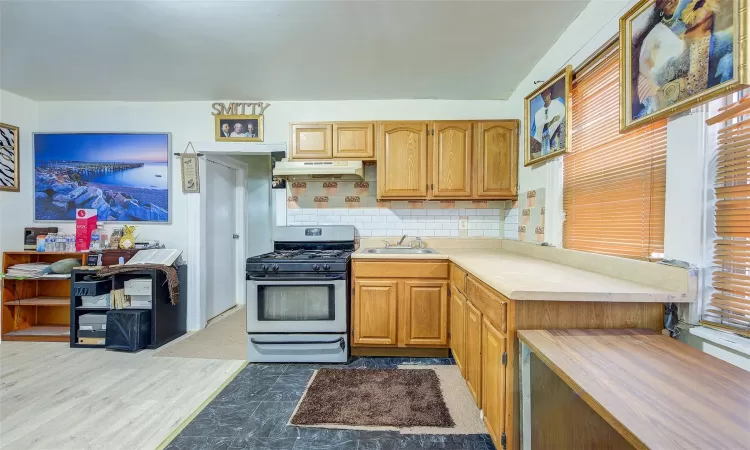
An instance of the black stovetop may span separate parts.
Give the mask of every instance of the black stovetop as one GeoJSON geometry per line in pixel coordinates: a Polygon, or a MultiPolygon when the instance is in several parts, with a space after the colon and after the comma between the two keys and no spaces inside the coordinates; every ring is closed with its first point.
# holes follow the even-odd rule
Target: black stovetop
{"type": "Polygon", "coordinates": [[[273,260],[274,262],[285,261],[293,261],[318,260],[322,259],[331,260],[340,260],[345,261],[348,259],[352,252],[351,250],[312,250],[298,249],[296,250],[279,250],[255,257],[248,260],[256,260],[264,261],[273,260]]]}
{"type": "Polygon", "coordinates": [[[255,276],[272,276],[276,274],[311,273],[341,273],[345,274],[348,270],[349,263],[354,247],[354,243],[280,243],[276,242],[274,251],[266,254],[248,258],[246,268],[248,275],[255,276]]]}

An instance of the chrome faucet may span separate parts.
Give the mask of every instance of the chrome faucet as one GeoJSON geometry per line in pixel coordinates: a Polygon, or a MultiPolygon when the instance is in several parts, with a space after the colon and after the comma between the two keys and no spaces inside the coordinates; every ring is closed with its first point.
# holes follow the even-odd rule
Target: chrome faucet
{"type": "Polygon", "coordinates": [[[386,248],[395,247],[403,247],[403,245],[402,245],[404,241],[407,237],[409,235],[403,235],[399,241],[395,244],[391,244],[390,242],[386,241],[385,240],[385,244],[386,248]]]}

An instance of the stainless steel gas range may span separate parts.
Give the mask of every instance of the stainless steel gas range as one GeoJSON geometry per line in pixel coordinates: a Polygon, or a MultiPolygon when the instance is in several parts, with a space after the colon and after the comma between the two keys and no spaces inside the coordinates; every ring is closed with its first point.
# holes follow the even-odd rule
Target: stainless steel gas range
{"type": "Polygon", "coordinates": [[[350,263],[351,255],[355,248],[355,230],[353,226],[318,226],[314,227],[277,227],[274,231],[274,252],[247,259],[247,311],[248,361],[256,362],[347,362],[349,355],[348,325],[349,321],[350,263]]]}

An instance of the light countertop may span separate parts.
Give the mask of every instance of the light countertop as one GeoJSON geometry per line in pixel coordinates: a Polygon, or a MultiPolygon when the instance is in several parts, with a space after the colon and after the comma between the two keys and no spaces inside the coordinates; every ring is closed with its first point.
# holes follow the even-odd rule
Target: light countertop
{"type": "Polygon", "coordinates": [[[601,274],[496,248],[435,248],[441,253],[412,255],[392,254],[374,254],[362,253],[368,248],[364,246],[352,255],[353,260],[448,260],[458,265],[468,273],[486,284],[511,300],[579,301],[602,302],[691,302],[686,293],[675,291],[601,274]]]}

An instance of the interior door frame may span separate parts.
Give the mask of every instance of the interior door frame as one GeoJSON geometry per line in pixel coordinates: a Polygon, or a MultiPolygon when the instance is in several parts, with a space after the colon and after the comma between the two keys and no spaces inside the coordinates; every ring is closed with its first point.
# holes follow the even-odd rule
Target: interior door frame
{"type": "MultiPolygon", "coordinates": [[[[240,236],[236,241],[235,261],[236,299],[238,305],[244,304],[246,300],[245,263],[247,241],[246,202],[247,195],[246,180],[248,168],[246,164],[223,153],[206,152],[199,156],[200,165],[203,170],[199,170],[201,192],[197,194],[182,194],[188,196],[187,213],[188,246],[190,262],[188,269],[189,277],[188,282],[191,301],[188,302],[187,323],[187,329],[193,331],[205,328],[208,319],[207,314],[207,284],[202,280],[207,272],[206,249],[206,216],[208,209],[206,202],[207,172],[207,156],[213,160],[237,170],[235,182],[235,228],[240,236]]],[[[270,173],[269,175],[269,190],[270,188],[270,173]]]]}
{"type": "MultiPolygon", "coordinates": [[[[234,251],[235,259],[234,263],[235,273],[235,305],[242,305],[246,303],[245,265],[246,236],[248,232],[247,225],[245,218],[245,212],[247,192],[246,185],[246,173],[248,169],[247,164],[241,162],[233,158],[219,155],[210,155],[207,159],[236,171],[234,191],[235,209],[234,213],[235,219],[234,229],[235,233],[239,234],[239,238],[234,240],[234,251]]],[[[207,296],[206,299],[206,320],[210,319],[207,315],[207,296]]],[[[209,183],[202,184],[208,189],[209,183]]],[[[208,209],[204,210],[204,216],[208,209]]]]}

